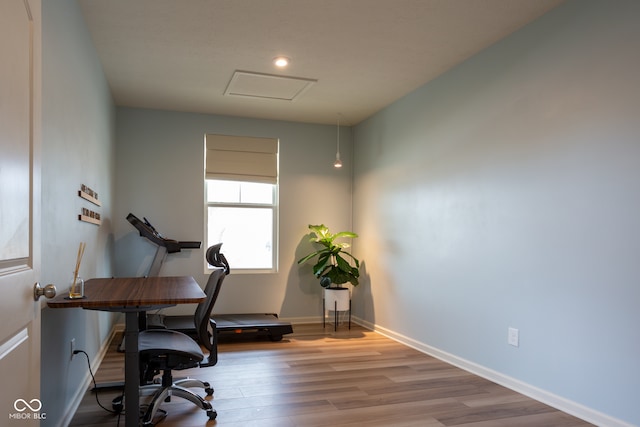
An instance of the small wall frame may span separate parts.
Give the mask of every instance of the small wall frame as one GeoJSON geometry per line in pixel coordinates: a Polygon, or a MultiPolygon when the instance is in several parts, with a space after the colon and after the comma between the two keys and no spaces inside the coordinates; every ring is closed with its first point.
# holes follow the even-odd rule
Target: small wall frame
{"type": "MultiPolygon", "coordinates": [[[[101,224],[101,214],[90,209],[83,207],[81,212],[78,216],[78,220],[100,226],[101,224]]],[[[100,207],[101,203],[98,198],[98,193],[93,190],[86,185],[82,184],[80,190],[78,190],[78,196],[83,199],[88,201],[94,205],[100,207]]]]}

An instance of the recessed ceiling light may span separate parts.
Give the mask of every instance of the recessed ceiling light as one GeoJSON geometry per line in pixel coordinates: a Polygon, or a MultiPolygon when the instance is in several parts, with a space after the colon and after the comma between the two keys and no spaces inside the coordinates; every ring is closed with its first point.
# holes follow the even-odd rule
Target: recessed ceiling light
{"type": "Polygon", "coordinates": [[[289,65],[290,61],[290,59],[286,57],[282,56],[281,56],[274,58],[273,62],[275,66],[280,67],[278,68],[283,68],[289,65]]]}

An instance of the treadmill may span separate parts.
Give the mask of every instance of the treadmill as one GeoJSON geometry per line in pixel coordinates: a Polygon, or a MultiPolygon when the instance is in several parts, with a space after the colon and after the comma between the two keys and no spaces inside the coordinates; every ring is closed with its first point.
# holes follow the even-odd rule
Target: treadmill
{"type": "MultiPolygon", "coordinates": [[[[216,330],[219,336],[225,335],[230,336],[241,334],[257,336],[266,336],[272,341],[281,341],[284,335],[294,332],[291,323],[280,320],[276,313],[252,313],[248,314],[212,314],[211,318],[216,322],[216,330]]],[[[168,253],[178,252],[186,248],[200,248],[201,242],[182,242],[164,238],[150,223],[145,217],[143,222],[130,212],[126,219],[139,231],[141,236],[146,238],[158,246],[157,251],[149,271],[149,276],[158,275],[161,266],[168,253]]],[[[196,333],[193,321],[193,316],[164,316],[162,323],[165,327],[191,335],[196,333]]],[[[225,267],[226,275],[230,273],[229,265],[223,254],[219,252],[221,242],[217,246],[217,255],[216,260],[220,263],[216,266],[225,267]]]]}

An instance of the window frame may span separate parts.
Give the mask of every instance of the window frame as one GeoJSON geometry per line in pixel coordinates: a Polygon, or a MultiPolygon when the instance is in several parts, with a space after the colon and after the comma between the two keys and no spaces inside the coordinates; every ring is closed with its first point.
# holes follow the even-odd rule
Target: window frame
{"type": "MultiPolygon", "coordinates": [[[[205,232],[205,239],[207,246],[220,242],[208,242],[209,230],[209,207],[231,208],[254,209],[270,209],[272,212],[272,268],[245,268],[235,267],[232,263],[230,266],[231,271],[238,274],[274,274],[278,272],[279,256],[279,183],[272,184],[272,203],[253,203],[231,202],[210,202],[208,199],[208,189],[209,181],[226,181],[222,179],[205,178],[204,187],[204,210],[205,232]]],[[[204,259],[204,274],[210,274],[212,269],[204,259]]],[[[237,180],[225,180],[231,182],[246,183],[251,181],[237,180]]],[[[224,253],[224,244],[221,252],[224,253]]],[[[255,182],[261,184],[266,184],[263,182],[255,182]]]]}

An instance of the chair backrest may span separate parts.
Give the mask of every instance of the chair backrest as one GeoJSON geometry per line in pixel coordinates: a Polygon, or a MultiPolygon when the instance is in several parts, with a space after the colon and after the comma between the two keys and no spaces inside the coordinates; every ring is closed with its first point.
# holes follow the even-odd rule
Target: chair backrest
{"type": "Polygon", "coordinates": [[[229,271],[228,263],[224,257],[220,252],[221,243],[211,246],[207,251],[206,256],[207,262],[215,267],[210,275],[204,290],[206,297],[205,301],[198,304],[194,316],[194,321],[198,339],[209,352],[209,357],[201,363],[201,366],[213,366],[217,361],[217,338],[216,333],[212,328],[212,321],[210,317],[224,280],[229,271]]]}

